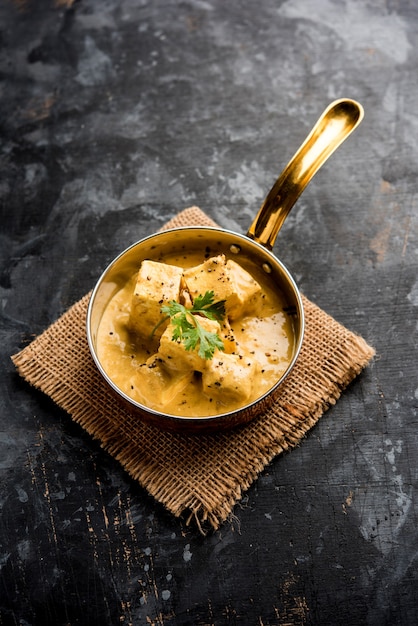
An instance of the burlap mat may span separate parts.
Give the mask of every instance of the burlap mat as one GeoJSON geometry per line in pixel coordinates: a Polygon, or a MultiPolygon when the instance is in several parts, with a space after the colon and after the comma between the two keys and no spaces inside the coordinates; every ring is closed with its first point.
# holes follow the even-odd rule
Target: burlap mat
{"type": "MultiPolygon", "coordinates": [[[[328,408],[336,402],[342,391],[367,364],[375,352],[361,337],[352,333],[304,297],[306,329],[303,347],[296,365],[283,385],[279,400],[268,412],[248,425],[222,434],[190,436],[163,432],[142,423],[121,408],[98,373],[89,352],[85,329],[85,320],[89,297],[88,293],[29,345],[12,358],[19,372],[27,381],[47,394],[108,451],[134,479],[176,516],[185,514],[189,520],[194,518],[201,529],[209,524],[216,529],[231,513],[234,505],[263,469],[276,455],[295,446],[328,408]]],[[[168,223],[165,228],[186,225],[215,225],[197,206],[183,211],[168,223]]]]}

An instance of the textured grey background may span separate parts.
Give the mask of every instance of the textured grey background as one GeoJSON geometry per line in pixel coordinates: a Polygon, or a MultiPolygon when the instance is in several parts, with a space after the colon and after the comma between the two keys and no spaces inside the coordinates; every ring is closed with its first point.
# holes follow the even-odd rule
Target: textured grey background
{"type": "Polygon", "coordinates": [[[189,1],[5,0],[0,4],[0,291],[1,295],[0,500],[0,625],[128,624],[183,625],[414,625],[418,622],[417,499],[418,465],[417,375],[418,239],[417,219],[418,129],[418,6],[414,0],[291,0],[189,1]],[[365,108],[365,121],[315,177],[284,225],[274,248],[306,295],[374,346],[378,357],[311,432],[299,448],[273,462],[234,509],[235,519],[207,537],[164,511],[48,399],[28,387],[15,373],[9,358],[93,286],[106,264],[123,248],[155,230],[184,207],[197,204],[224,227],[245,232],[269,188],[328,103],[339,96],[358,99],[365,108]]]}

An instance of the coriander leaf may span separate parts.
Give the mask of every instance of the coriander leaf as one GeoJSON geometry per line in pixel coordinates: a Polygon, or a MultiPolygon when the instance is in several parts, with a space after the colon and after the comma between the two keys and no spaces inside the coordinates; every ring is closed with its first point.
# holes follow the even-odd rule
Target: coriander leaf
{"type": "Polygon", "coordinates": [[[199,340],[199,336],[197,332],[195,327],[193,327],[193,328],[189,330],[185,330],[182,334],[182,339],[184,346],[187,351],[190,351],[195,349],[199,340]]]}
{"type": "Polygon", "coordinates": [[[205,315],[207,318],[218,321],[222,321],[225,316],[225,300],[219,301],[214,303],[214,291],[208,291],[203,295],[196,296],[191,311],[205,315]]]}
{"type": "Polygon", "coordinates": [[[211,320],[218,321],[222,321],[225,316],[225,301],[214,302],[214,291],[207,291],[204,295],[200,295],[195,298],[191,309],[186,308],[185,306],[173,300],[161,307],[161,311],[165,316],[161,322],[157,325],[153,332],[154,333],[157,327],[169,317],[173,327],[172,341],[181,341],[187,351],[193,350],[198,348],[198,353],[201,358],[207,359],[211,359],[216,349],[224,350],[223,342],[217,333],[207,331],[199,322],[199,317],[203,316],[211,320]]]}
{"type": "Polygon", "coordinates": [[[208,291],[203,295],[199,295],[195,297],[192,310],[198,310],[203,308],[212,304],[214,299],[214,292],[212,291],[208,291]]]}
{"type": "Polygon", "coordinates": [[[216,349],[223,351],[224,349],[224,345],[222,340],[216,333],[208,332],[204,328],[200,326],[199,329],[199,348],[198,353],[202,358],[207,359],[212,359],[213,356],[216,349]]]}
{"type": "Polygon", "coordinates": [[[211,359],[216,349],[224,350],[224,346],[220,337],[215,333],[207,331],[199,324],[195,327],[184,331],[182,336],[185,349],[189,351],[195,349],[199,345],[198,353],[201,358],[207,359],[211,359]]]}
{"type": "Polygon", "coordinates": [[[185,333],[190,332],[195,330],[195,326],[188,321],[185,313],[181,312],[180,314],[175,314],[171,319],[173,327],[173,331],[172,340],[178,340],[182,341],[185,333]]]}
{"type": "Polygon", "coordinates": [[[175,315],[177,313],[183,313],[185,309],[185,307],[173,299],[172,301],[170,301],[168,305],[165,305],[161,307],[161,312],[165,314],[166,316],[171,317],[175,315]]]}

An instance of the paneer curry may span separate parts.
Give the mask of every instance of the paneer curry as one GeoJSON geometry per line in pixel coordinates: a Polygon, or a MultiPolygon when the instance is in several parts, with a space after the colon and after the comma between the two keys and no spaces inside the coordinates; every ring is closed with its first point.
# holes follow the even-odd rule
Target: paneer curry
{"type": "Polygon", "coordinates": [[[171,415],[200,417],[225,413],[249,404],[271,389],[287,368],[294,354],[294,334],[291,316],[282,295],[271,288],[262,271],[255,266],[247,268],[221,254],[204,258],[197,253],[187,257],[173,256],[162,261],[143,260],[137,273],[113,295],[104,311],[98,330],[97,343],[98,355],[105,371],[122,392],[134,400],[152,409],[171,415]]]}

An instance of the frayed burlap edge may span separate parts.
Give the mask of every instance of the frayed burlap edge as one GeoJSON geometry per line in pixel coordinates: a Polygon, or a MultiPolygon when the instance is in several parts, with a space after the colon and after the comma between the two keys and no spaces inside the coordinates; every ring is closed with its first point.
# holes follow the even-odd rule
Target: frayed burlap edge
{"type": "MultiPolygon", "coordinates": [[[[293,371],[284,384],[274,406],[252,423],[227,433],[189,437],[159,431],[142,423],[123,409],[111,394],[95,367],[88,350],[85,334],[85,317],[90,295],[87,294],[27,347],[12,358],[21,376],[48,395],[94,438],[124,467],[127,472],[176,517],[187,514],[202,531],[207,522],[214,530],[229,517],[234,506],[268,463],[277,455],[296,446],[329,407],[336,403],[342,392],[370,361],[375,352],[363,339],[346,329],[303,296],[307,330],[301,354],[293,371]],[[61,352],[56,346],[62,345],[63,319],[66,330],[66,350],[61,352]],[[79,381],[87,381],[87,389],[79,381]],[[320,331],[327,328],[326,336],[320,331]]],[[[195,206],[181,212],[163,228],[192,225],[217,225],[195,206]]]]}

